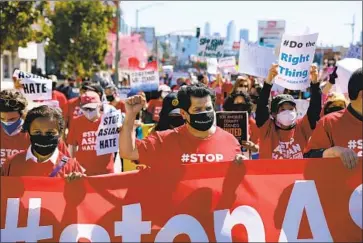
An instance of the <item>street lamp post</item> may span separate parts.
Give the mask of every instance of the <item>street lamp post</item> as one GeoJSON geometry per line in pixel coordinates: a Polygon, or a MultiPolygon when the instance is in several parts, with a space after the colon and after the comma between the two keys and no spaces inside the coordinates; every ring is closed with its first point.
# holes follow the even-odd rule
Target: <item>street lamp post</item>
{"type": "Polygon", "coordinates": [[[142,11],[158,5],[163,5],[163,3],[154,3],[149,5],[148,5],[139,9],[136,9],[135,20],[135,26],[137,33],[139,30],[139,13],[142,11]]]}
{"type": "Polygon", "coordinates": [[[119,81],[119,71],[118,73],[120,57],[119,44],[119,40],[120,22],[121,12],[120,7],[120,3],[122,2],[118,2],[117,4],[116,21],[116,42],[115,59],[115,77],[114,81],[115,85],[117,85],[119,81]]]}

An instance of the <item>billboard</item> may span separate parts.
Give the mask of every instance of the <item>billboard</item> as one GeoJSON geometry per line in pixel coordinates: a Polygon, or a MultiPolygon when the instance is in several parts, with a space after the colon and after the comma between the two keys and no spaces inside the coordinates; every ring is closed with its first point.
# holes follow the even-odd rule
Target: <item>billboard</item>
{"type": "Polygon", "coordinates": [[[280,44],[281,39],[282,35],[285,31],[285,26],[286,22],[283,20],[269,20],[265,21],[258,21],[258,43],[262,46],[274,48],[280,44]]]}

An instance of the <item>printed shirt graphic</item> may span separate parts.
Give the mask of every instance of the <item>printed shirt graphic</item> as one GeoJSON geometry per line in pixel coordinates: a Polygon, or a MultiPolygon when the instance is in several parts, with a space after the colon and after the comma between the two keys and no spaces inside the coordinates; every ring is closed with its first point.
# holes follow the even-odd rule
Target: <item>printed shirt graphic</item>
{"type": "Polygon", "coordinates": [[[297,121],[296,126],[292,129],[288,130],[284,130],[278,129],[275,125],[274,121],[270,118],[260,129],[260,149],[259,153],[260,159],[299,159],[303,158],[303,152],[308,140],[312,133],[309,122],[307,116],[305,116],[297,121]]]}
{"type": "Polygon", "coordinates": [[[153,121],[158,122],[159,120],[159,114],[161,111],[163,102],[162,101],[162,100],[157,99],[153,99],[149,101],[147,110],[148,110],[149,113],[153,114],[153,121]]]}
{"type": "Polygon", "coordinates": [[[183,164],[223,162],[229,162],[234,160],[236,153],[240,154],[240,145],[234,136],[218,127],[213,135],[205,139],[196,138],[188,132],[186,125],[170,130],[168,130],[151,134],[143,140],[137,140],[137,145],[140,163],[152,167],[171,167],[183,164]]]}
{"type": "MultiPolygon", "coordinates": [[[[27,151],[25,150],[21,152],[10,158],[4,164],[3,168],[2,175],[7,176],[31,176],[48,177],[53,170],[60,162],[60,161],[65,155],[60,151],[58,156],[57,163],[55,164],[49,160],[43,163],[39,163],[30,159],[26,161],[26,157],[27,151]]],[[[72,172],[83,172],[80,166],[76,160],[69,158],[68,162],[65,165],[58,173],[55,177],[63,177],[68,174],[72,172]]]]}
{"type": "Polygon", "coordinates": [[[317,126],[314,131],[306,149],[305,152],[307,152],[312,149],[326,149],[334,146],[338,146],[347,148],[351,149],[356,152],[358,156],[362,156],[362,148],[363,144],[362,131],[363,122],[357,118],[352,115],[348,109],[344,109],[344,110],[332,113],[325,116],[318,122],[317,126]]]}
{"type": "Polygon", "coordinates": [[[101,119],[94,122],[89,121],[85,116],[82,116],[74,119],[70,127],[67,139],[67,144],[78,146],[78,150],[75,155],[75,157],[82,167],[84,167],[87,175],[98,175],[102,174],[113,173],[114,171],[113,163],[114,159],[114,154],[110,154],[98,156],[96,154],[96,133],[98,129],[101,119]]]}

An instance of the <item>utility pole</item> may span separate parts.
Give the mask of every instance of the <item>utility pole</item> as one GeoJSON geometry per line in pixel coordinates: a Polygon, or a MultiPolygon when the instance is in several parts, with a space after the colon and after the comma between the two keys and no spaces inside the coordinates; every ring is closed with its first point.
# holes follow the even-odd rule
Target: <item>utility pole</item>
{"type": "Polygon", "coordinates": [[[121,15],[121,11],[120,7],[121,1],[115,1],[117,2],[116,7],[117,7],[116,16],[117,21],[116,22],[116,45],[115,56],[115,78],[114,82],[116,86],[119,82],[119,63],[120,59],[119,42],[120,23],[121,15]]]}
{"type": "Polygon", "coordinates": [[[351,45],[354,45],[354,35],[355,21],[355,15],[353,15],[353,22],[352,23],[348,23],[344,24],[347,25],[351,26],[352,32],[352,40],[351,45]]]}

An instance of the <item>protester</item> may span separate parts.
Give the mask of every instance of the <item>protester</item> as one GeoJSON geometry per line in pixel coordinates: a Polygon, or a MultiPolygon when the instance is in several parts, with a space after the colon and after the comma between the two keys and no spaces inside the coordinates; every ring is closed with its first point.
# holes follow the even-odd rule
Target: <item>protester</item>
{"type": "Polygon", "coordinates": [[[72,157],[75,157],[80,164],[85,170],[87,175],[97,175],[110,173],[114,173],[114,155],[112,154],[97,156],[96,151],[96,134],[101,121],[101,116],[103,113],[103,107],[100,96],[97,92],[89,90],[80,96],[80,105],[83,115],[74,119],[69,128],[69,132],[67,138],[67,143],[69,146],[69,151],[72,157]]]}
{"type": "Polygon", "coordinates": [[[263,142],[263,146],[260,146],[259,158],[264,159],[294,159],[303,158],[303,152],[306,145],[316,124],[320,117],[321,107],[321,92],[317,78],[317,71],[315,65],[310,69],[311,91],[311,97],[309,107],[306,115],[302,119],[297,119],[296,103],[294,99],[291,95],[281,94],[274,97],[271,103],[271,119],[268,107],[268,102],[272,86],[273,80],[278,74],[277,69],[278,65],[273,64],[265,81],[257,104],[256,117],[256,124],[260,131],[259,139],[263,142]]]}
{"type": "Polygon", "coordinates": [[[157,131],[163,131],[169,129],[171,129],[184,125],[185,122],[183,118],[180,113],[180,109],[178,108],[177,107],[178,101],[177,97],[177,93],[170,93],[164,98],[163,103],[162,109],[159,115],[159,121],[156,125],[154,130],[157,131]]]}
{"type": "Polygon", "coordinates": [[[249,134],[250,140],[248,141],[242,141],[242,146],[247,149],[254,153],[258,152],[259,148],[259,131],[257,127],[256,122],[251,113],[252,106],[253,104],[249,95],[245,92],[236,92],[227,97],[224,103],[223,107],[224,111],[243,111],[248,112],[249,134]]]}
{"type": "Polygon", "coordinates": [[[305,157],[314,158],[328,158],[339,157],[347,168],[354,168],[358,162],[358,157],[362,157],[362,151],[363,141],[362,137],[363,113],[363,73],[361,67],[352,74],[349,80],[348,87],[348,92],[351,102],[347,108],[324,116],[317,126],[307,146],[305,157]]]}
{"type": "Polygon", "coordinates": [[[344,110],[347,106],[347,102],[343,94],[337,93],[338,92],[333,92],[329,94],[323,108],[323,115],[326,115],[337,111],[344,110]]]}
{"type": "Polygon", "coordinates": [[[83,175],[82,171],[80,166],[77,161],[68,157],[58,150],[58,145],[61,140],[61,135],[64,128],[64,121],[60,111],[45,105],[42,105],[29,111],[25,119],[23,126],[23,131],[29,134],[31,143],[26,151],[22,151],[11,157],[5,162],[1,171],[1,176],[30,176],[53,177],[64,177],[70,179],[74,179],[83,175]]]}
{"type": "Polygon", "coordinates": [[[127,159],[140,161],[140,163],[153,168],[164,169],[179,165],[183,163],[227,162],[236,159],[236,162],[241,162],[240,147],[238,142],[234,136],[215,125],[215,112],[213,106],[215,98],[213,91],[202,84],[194,84],[196,85],[184,86],[178,91],[178,106],[186,124],[177,128],[151,134],[145,139],[135,141],[135,136],[133,129],[136,114],[140,111],[145,101],[141,96],[133,96],[126,100],[126,117],[120,133],[120,140],[119,149],[121,157],[127,159]]]}
{"type": "Polygon", "coordinates": [[[152,113],[152,119],[154,123],[157,123],[159,120],[159,114],[162,108],[163,100],[164,96],[165,98],[167,94],[171,92],[171,89],[166,85],[161,85],[158,89],[158,96],[156,99],[152,99],[148,102],[148,106],[147,110],[151,115],[152,113]]]}
{"type": "Polygon", "coordinates": [[[215,105],[216,111],[221,111],[223,106],[224,100],[224,93],[223,86],[224,82],[221,74],[218,73],[216,76],[216,79],[209,84],[209,87],[214,90],[214,91],[216,94],[216,98],[215,105]]]}
{"type": "Polygon", "coordinates": [[[209,82],[209,79],[207,75],[205,74],[199,74],[197,77],[197,79],[199,83],[203,83],[203,84],[208,86],[209,82]]]}
{"type": "Polygon", "coordinates": [[[250,91],[251,87],[250,83],[248,78],[244,76],[238,76],[232,89],[231,93],[239,92],[243,92],[243,91],[248,93],[250,91]]]}
{"type": "Polygon", "coordinates": [[[68,113],[68,101],[65,95],[57,90],[57,85],[58,81],[57,76],[53,75],[50,75],[49,77],[52,81],[52,100],[57,101],[60,109],[62,110],[62,114],[64,118],[66,118],[68,113]]]}
{"type": "Polygon", "coordinates": [[[61,90],[59,91],[61,92],[65,95],[68,100],[70,100],[76,98],[80,96],[80,89],[76,87],[76,78],[71,76],[72,77],[67,78],[66,83],[67,85],[61,90]]]}
{"type": "Polygon", "coordinates": [[[112,84],[108,84],[110,85],[107,85],[104,91],[106,98],[110,105],[114,106],[117,110],[119,110],[124,113],[126,112],[125,107],[125,102],[118,97],[116,87],[112,84]]]}

